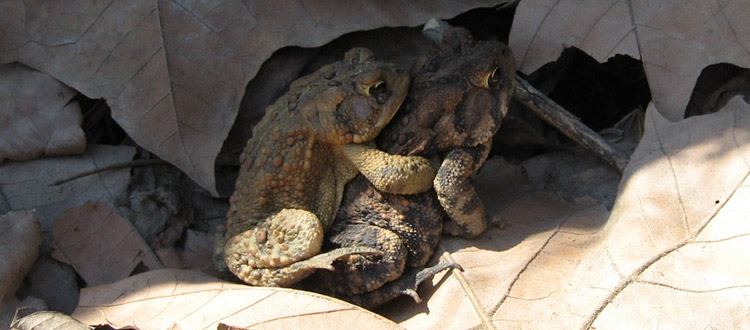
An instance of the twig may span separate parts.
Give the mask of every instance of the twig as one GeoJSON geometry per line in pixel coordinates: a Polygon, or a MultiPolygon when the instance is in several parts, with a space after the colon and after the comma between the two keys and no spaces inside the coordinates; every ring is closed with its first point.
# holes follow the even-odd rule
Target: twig
{"type": "MultiPolygon", "coordinates": [[[[485,329],[493,330],[497,330],[497,328],[492,321],[490,317],[480,301],[476,295],[465,277],[462,272],[453,272],[453,274],[472,305],[476,313],[485,329]]],[[[441,250],[446,253],[441,254],[445,259],[449,261],[457,264],[448,251],[444,251],[441,247],[441,250]]]]}
{"type": "Polygon", "coordinates": [[[139,166],[146,166],[164,164],[168,164],[164,161],[159,159],[145,159],[143,160],[139,160],[117,163],[112,164],[99,168],[97,168],[80,173],[70,177],[53,182],[50,186],[56,186],[91,175],[107,171],[139,166]]]}
{"type": "Polygon", "coordinates": [[[628,156],[614,148],[596,133],[577,118],[555,102],[543,94],[522,78],[517,76],[516,78],[517,82],[515,91],[513,97],[555,128],[588,151],[592,152],[622,173],[627,165],[629,160],[628,156]]]}

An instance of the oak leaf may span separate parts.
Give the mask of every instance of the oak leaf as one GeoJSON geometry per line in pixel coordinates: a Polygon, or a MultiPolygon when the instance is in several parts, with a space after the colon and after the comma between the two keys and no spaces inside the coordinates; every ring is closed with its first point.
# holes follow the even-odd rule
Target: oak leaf
{"type": "Polygon", "coordinates": [[[87,288],[82,290],[80,304],[72,316],[86,324],[111,324],[117,327],[132,325],[144,329],[195,329],[216,328],[219,323],[235,327],[254,329],[389,329],[396,330],[401,328],[385,318],[360,308],[329,297],[301,291],[279,288],[255,287],[218,281],[217,279],[195,271],[167,269],[139,274],[109,285],[87,288]]]}

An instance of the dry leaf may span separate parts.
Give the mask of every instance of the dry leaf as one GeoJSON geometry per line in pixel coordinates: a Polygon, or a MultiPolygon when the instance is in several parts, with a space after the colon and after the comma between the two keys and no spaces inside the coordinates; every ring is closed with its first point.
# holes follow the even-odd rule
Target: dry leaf
{"type": "Polygon", "coordinates": [[[16,0],[3,2],[0,24],[0,63],[18,61],[48,74],[92,98],[105,98],[112,109],[113,117],[138,144],[180,168],[204,188],[215,194],[214,161],[233,122],[245,87],[264,61],[278,48],[294,45],[309,47],[319,46],[347,32],[377,28],[383,26],[418,25],[433,17],[446,18],[478,6],[491,6],[504,1],[484,1],[478,0],[454,2],[412,1],[398,7],[388,3],[354,2],[285,1],[281,2],[225,1],[219,3],[152,1],[125,1],[90,4],[16,0]]]}
{"type": "Polygon", "coordinates": [[[160,262],[129,222],[112,211],[106,204],[97,202],[87,202],[84,206],[67,210],[64,215],[56,219],[53,231],[54,240],[53,245],[55,250],[52,255],[56,259],[67,263],[74,267],[79,275],[85,280],[88,285],[95,285],[111,283],[129,276],[138,264],[142,263],[149,269],[158,269],[162,267],[160,262]]]}
{"type": "Polygon", "coordinates": [[[603,62],[616,54],[625,54],[635,58],[640,58],[635,33],[632,27],[630,11],[626,1],[615,0],[582,2],[578,1],[525,0],[520,2],[516,9],[508,45],[512,48],[518,66],[521,71],[531,73],[546,63],[556,60],[565,47],[575,46],[585,51],[598,61],[603,62]]]}
{"type": "MultiPolygon", "coordinates": [[[[750,196],[750,107],[737,96],[721,112],[671,123],[650,106],[647,112],[645,135],[635,152],[620,184],[618,197],[610,215],[601,205],[583,200],[574,205],[541,193],[529,193],[498,213],[509,224],[504,231],[493,229],[472,243],[453,239],[443,241],[443,246],[465,269],[464,273],[453,272],[449,277],[434,280],[437,289],[424,307],[416,306],[406,313],[389,315],[408,329],[468,329],[481,324],[486,328],[509,329],[653,329],[657,328],[704,329],[748,328],[750,324],[747,301],[750,284],[750,261],[742,256],[750,243],[750,225],[747,220],[747,207],[750,196]],[[477,297],[478,305],[472,305],[469,296],[477,297]]],[[[495,190],[509,187],[500,185],[495,190]]]]}
{"type": "Polygon", "coordinates": [[[48,329],[63,330],[87,330],[91,329],[87,325],[83,324],[71,317],[60,312],[48,311],[39,311],[15,320],[11,326],[11,330],[44,330],[48,329]]]}
{"type": "Polygon", "coordinates": [[[741,255],[748,245],[747,207],[750,164],[750,106],[736,96],[720,113],[686,120],[673,124],[662,118],[652,108],[644,140],[632,160],[634,170],[622,180],[620,196],[610,218],[610,236],[604,248],[610,260],[601,265],[617,272],[617,284],[607,298],[612,301],[599,303],[603,309],[592,325],[601,328],[617,325],[627,328],[750,328],[747,299],[750,282],[750,262],[741,255]],[[633,318],[634,313],[646,308],[648,317],[633,318]]]}
{"type": "Polygon", "coordinates": [[[0,278],[4,279],[0,283],[0,301],[11,298],[17,289],[21,281],[33,264],[39,253],[38,249],[42,239],[39,225],[34,216],[33,212],[21,211],[13,211],[0,216],[0,234],[2,234],[2,238],[0,238],[0,278]]]}
{"type": "Polygon", "coordinates": [[[638,34],[642,58],[656,108],[668,119],[675,120],[682,118],[696,80],[705,66],[718,63],[731,63],[750,68],[750,27],[747,23],[750,13],[750,7],[746,1],[738,0],[711,2],[695,0],[688,3],[669,2],[663,3],[644,0],[632,1],[635,26],[638,34]]]}
{"type": "Polygon", "coordinates": [[[69,208],[79,206],[88,201],[101,201],[113,204],[114,199],[126,192],[130,177],[129,169],[110,170],[88,176],[57,186],[50,185],[57,180],[67,178],[86,171],[132,160],[136,149],[126,146],[110,146],[90,145],[85,155],[41,159],[25,162],[8,162],[0,167],[0,212],[35,209],[37,218],[44,232],[51,232],[53,224],[53,220],[69,208]]]}
{"type": "Polygon", "coordinates": [[[44,73],[39,72],[22,65],[15,63],[0,66],[0,165],[5,158],[16,160],[30,160],[43,155],[52,156],[79,154],[84,152],[86,145],[84,133],[80,127],[82,117],[77,102],[70,102],[76,92],[44,73]]]}
{"type": "Polygon", "coordinates": [[[545,63],[556,59],[564,47],[575,46],[585,51],[601,62],[615,54],[626,54],[643,60],[654,103],[661,114],[671,120],[682,119],[696,80],[706,66],[718,63],[730,63],[750,68],[750,25],[745,23],[750,15],[750,8],[744,0],[734,0],[719,2],[694,1],[682,2],[666,2],[642,0],[632,1],[573,1],[527,0],[519,3],[514,20],[509,42],[522,71],[530,73],[545,63]]]}
{"type": "Polygon", "coordinates": [[[326,296],[291,289],[257,287],[221,282],[214,278],[194,271],[176,270],[159,270],[140,274],[110,285],[83,289],[79,306],[72,316],[87,324],[110,323],[116,327],[131,325],[144,329],[164,329],[175,326],[181,329],[196,329],[215,328],[220,323],[243,328],[260,329],[402,329],[395,324],[376,314],[326,296]]]}
{"type": "MultiPolygon", "coordinates": [[[[586,201],[576,206],[546,192],[529,192],[500,211],[490,205],[488,211],[492,214],[501,216],[505,224],[505,229],[492,228],[477,239],[470,241],[456,238],[444,239],[441,243],[442,248],[451,254],[452,258],[464,268],[464,272],[453,272],[448,278],[436,278],[432,281],[435,288],[424,305],[413,305],[386,315],[391,318],[403,321],[399,323],[407,329],[471,329],[478,326],[490,329],[494,320],[492,314],[506,297],[509,291],[524,273],[538,273],[547,279],[535,281],[534,285],[523,289],[524,294],[543,296],[545,291],[556,285],[545,281],[553,282],[557,271],[553,265],[540,269],[529,268],[530,261],[546,254],[551,238],[561,232],[568,232],[575,236],[599,231],[609,212],[601,205],[586,201]],[[477,306],[471,300],[472,296],[479,302],[477,306]]],[[[491,188],[484,185],[478,185],[487,204],[493,205],[497,191],[509,186],[496,186],[491,188]]],[[[542,313],[532,318],[543,320],[548,316],[542,313]]]]}
{"type": "Polygon", "coordinates": [[[33,212],[25,211],[15,211],[0,215],[0,280],[0,316],[0,328],[8,325],[13,316],[17,303],[15,295],[21,282],[37,258],[42,238],[39,224],[35,218],[33,212]]]}

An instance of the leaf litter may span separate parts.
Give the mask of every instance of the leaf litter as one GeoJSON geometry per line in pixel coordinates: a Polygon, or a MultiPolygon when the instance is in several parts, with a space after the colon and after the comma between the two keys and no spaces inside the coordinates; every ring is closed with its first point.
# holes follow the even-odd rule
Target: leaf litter
{"type": "MultiPolygon", "coordinates": [[[[462,265],[466,272],[450,271],[419,288],[425,303],[418,305],[401,298],[380,312],[407,329],[534,328],[651,328],[667,325],[683,328],[748,328],[747,264],[736,260],[737,251],[747,248],[748,226],[744,218],[747,193],[747,104],[735,97],[720,112],[673,123],[667,121],[680,118],[690,93],[678,84],[674,97],[664,97],[658,78],[676,85],[675,76],[654,70],[651,60],[661,52],[674,52],[685,45],[648,50],[658,44],[645,32],[647,17],[664,9],[636,2],[631,7],[635,19],[623,14],[623,2],[609,2],[591,11],[574,10],[576,5],[566,1],[546,6],[540,1],[522,1],[516,12],[513,31],[530,30],[534,41],[519,47],[512,31],[510,43],[517,57],[536,56],[539,65],[557,57],[563,46],[575,45],[602,61],[616,52],[643,58],[655,101],[646,112],[645,133],[619,186],[613,207],[607,194],[586,197],[580,190],[565,188],[573,184],[592,185],[577,152],[557,147],[560,158],[538,159],[519,166],[495,159],[488,163],[475,181],[497,225],[474,242],[445,237],[436,256],[452,257],[462,265]],[[558,26],[543,18],[581,16],[572,25],[558,26]],[[573,39],[542,37],[546,30],[555,30],[573,39]],[[572,171],[559,170],[556,161],[572,163],[572,171]],[[635,42],[644,52],[630,53],[635,42]],[[593,30],[578,41],[580,32],[593,30]]],[[[84,289],[76,316],[86,313],[93,315],[104,311],[120,324],[159,324],[169,328],[204,316],[203,309],[154,309],[151,300],[195,304],[192,288],[177,289],[180,283],[203,283],[216,297],[240,290],[245,295],[265,297],[250,303],[222,302],[223,308],[206,308],[212,324],[232,319],[218,315],[249,312],[252,317],[277,313],[254,324],[227,322],[232,325],[278,327],[320,323],[329,327],[338,326],[316,319],[322,315],[340,315],[384,328],[398,326],[371,313],[339,303],[330,298],[292,290],[235,286],[190,272],[163,270],[134,276],[112,284],[84,289]],[[154,292],[156,281],[176,290],[169,294],[157,293],[146,300],[125,298],[122,305],[143,313],[129,314],[110,305],[126,291],[139,298],[154,292]],[[267,301],[290,307],[282,312],[264,307],[267,301]]],[[[120,116],[128,116],[141,124],[160,119],[126,112],[129,108],[154,99],[133,97],[133,83],[117,80],[132,75],[108,65],[119,60],[114,56],[103,61],[101,77],[79,76],[74,71],[52,76],[91,96],[105,96],[117,119],[140,146],[146,146],[120,116]],[[124,93],[102,93],[113,85],[124,93]],[[87,84],[86,79],[100,82],[95,88],[87,84]]],[[[20,203],[18,197],[46,181],[25,173],[30,188],[19,188],[15,172],[29,163],[9,163],[0,167],[1,211],[39,207],[43,219],[55,218],[70,207],[83,205],[83,200],[48,210],[43,202],[20,203]]],[[[174,61],[168,69],[157,65],[156,75],[144,77],[148,70],[134,75],[135,83],[165,80],[165,76],[175,75],[165,93],[169,95],[166,121],[182,133],[194,128],[180,118],[178,107],[193,96],[180,93],[191,89],[174,70],[192,55],[173,54],[157,49],[174,61]]],[[[741,50],[713,57],[702,54],[672,61],[681,83],[691,85],[703,67],[719,59],[746,67],[741,50]]],[[[0,41],[0,61],[23,57],[30,49],[17,48],[28,35],[9,35],[7,27],[20,22],[12,19],[0,25],[0,41]]],[[[671,37],[691,28],[692,43],[707,43],[704,26],[686,27],[669,20],[663,29],[671,37]]],[[[222,24],[209,21],[213,14],[227,11],[228,5],[211,8],[191,8],[214,29],[222,24]]],[[[51,46],[61,35],[41,25],[25,30],[37,34],[51,46]]],[[[730,50],[744,42],[740,27],[736,38],[720,33],[715,37],[730,50]]],[[[208,153],[184,158],[206,167],[200,156],[213,160],[220,149],[206,141],[208,153]]],[[[153,13],[127,7],[147,24],[153,24],[153,13]]],[[[732,23],[744,14],[741,7],[717,19],[732,23]]],[[[173,265],[189,268],[191,255],[175,257],[173,265]]],[[[47,72],[60,64],[36,62],[30,66],[47,72]]],[[[158,151],[152,150],[196,179],[197,175],[158,151]]],[[[168,16],[186,10],[161,4],[168,16]]],[[[200,243],[185,243],[186,251],[205,245],[205,234],[200,243]]],[[[226,136],[229,124],[221,124],[216,136],[226,136]]],[[[603,180],[597,189],[612,189],[612,180],[603,180]]],[[[167,17],[163,29],[178,21],[177,15],[167,17]]],[[[105,192],[91,196],[115,196],[105,183],[105,192]]],[[[86,16],[85,12],[67,11],[66,16],[86,16]]],[[[725,26],[711,22],[708,26],[726,32],[725,26]]],[[[34,168],[32,173],[44,175],[47,169],[34,168]]],[[[15,10],[17,3],[9,3],[3,8],[15,10]]],[[[210,192],[206,180],[196,180],[210,192]]],[[[229,117],[223,109],[212,114],[229,117]]],[[[183,238],[168,240],[181,246],[183,238]]],[[[93,9],[106,13],[115,7],[93,9]]],[[[688,17],[706,17],[688,11],[688,17]]],[[[76,65],[89,60],[78,56],[76,65]]],[[[243,67],[243,75],[256,69],[243,67]]],[[[725,10],[735,2],[720,4],[725,10]]],[[[224,93],[243,85],[236,83],[224,93]]],[[[145,136],[159,142],[159,136],[145,136]]],[[[56,196],[71,195],[65,190],[56,196]]],[[[237,96],[229,101],[238,104],[237,96]]]]}

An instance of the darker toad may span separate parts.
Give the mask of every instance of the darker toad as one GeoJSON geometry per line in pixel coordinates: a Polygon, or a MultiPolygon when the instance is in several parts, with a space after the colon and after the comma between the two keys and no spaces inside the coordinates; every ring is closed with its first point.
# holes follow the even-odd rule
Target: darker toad
{"type": "Polygon", "coordinates": [[[439,49],[420,57],[411,69],[412,83],[403,108],[377,138],[378,144],[383,150],[393,154],[414,155],[442,159],[442,164],[434,181],[435,191],[413,195],[401,195],[382,192],[360,177],[347,185],[342,205],[326,238],[325,249],[333,249],[342,247],[369,246],[385,252],[384,256],[351,255],[334,263],[336,272],[320,271],[304,283],[308,288],[330,294],[369,308],[375,307],[403,293],[415,296],[415,288],[423,279],[446,267],[441,265],[422,270],[435,249],[442,231],[470,238],[476,237],[487,228],[488,222],[483,206],[469,178],[487,159],[492,138],[505,114],[515,86],[515,63],[508,46],[495,41],[475,41],[466,29],[454,28],[446,31],[439,49]]]}

